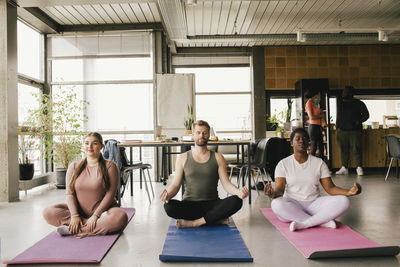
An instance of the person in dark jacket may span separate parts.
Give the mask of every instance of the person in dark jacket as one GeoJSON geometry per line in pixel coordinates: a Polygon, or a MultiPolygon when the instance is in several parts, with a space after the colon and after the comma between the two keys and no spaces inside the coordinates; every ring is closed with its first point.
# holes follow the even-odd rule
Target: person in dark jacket
{"type": "Polygon", "coordinates": [[[341,157],[342,167],[335,173],[339,175],[348,174],[349,160],[349,151],[351,148],[357,167],[356,169],[357,175],[364,175],[362,167],[362,123],[366,121],[369,117],[369,113],[365,104],[358,99],[354,99],[354,87],[350,86],[346,86],[342,93],[342,100],[338,102],[336,126],[336,136],[341,152],[341,157]]]}

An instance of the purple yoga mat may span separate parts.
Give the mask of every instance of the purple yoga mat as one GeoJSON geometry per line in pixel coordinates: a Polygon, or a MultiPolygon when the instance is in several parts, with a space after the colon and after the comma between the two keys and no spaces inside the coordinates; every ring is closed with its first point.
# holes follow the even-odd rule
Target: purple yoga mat
{"type": "Polygon", "coordinates": [[[264,208],[260,210],[263,214],[305,257],[311,259],[315,258],[346,257],[373,256],[389,256],[398,255],[400,248],[396,246],[383,247],[356,232],[347,226],[337,221],[337,228],[335,229],[320,227],[315,227],[292,232],[289,229],[289,223],[287,223],[280,221],[270,208],[264,208]]]}
{"type": "MultiPolygon", "coordinates": [[[[121,233],[111,234],[113,235],[91,236],[79,239],[73,236],[66,236],[62,237],[54,231],[20,254],[13,259],[9,261],[4,262],[4,264],[24,264],[47,263],[99,263],[115,242],[117,240],[121,233]]],[[[123,208],[128,215],[129,221],[135,213],[135,208],[123,208]]]]}

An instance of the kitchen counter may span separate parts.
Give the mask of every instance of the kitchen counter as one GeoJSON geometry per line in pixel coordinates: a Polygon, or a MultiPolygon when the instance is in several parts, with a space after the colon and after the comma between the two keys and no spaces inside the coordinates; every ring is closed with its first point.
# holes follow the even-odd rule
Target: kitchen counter
{"type": "MultiPolygon", "coordinates": [[[[385,136],[389,134],[400,134],[400,128],[390,128],[386,129],[371,129],[363,130],[362,144],[363,154],[363,167],[386,167],[390,163],[387,160],[386,143],[385,136]]],[[[340,149],[337,143],[336,138],[336,130],[331,131],[332,135],[331,142],[332,140],[332,168],[341,168],[340,149]]],[[[350,156],[350,168],[354,168],[356,167],[352,156],[352,152],[349,150],[350,156]]]]}

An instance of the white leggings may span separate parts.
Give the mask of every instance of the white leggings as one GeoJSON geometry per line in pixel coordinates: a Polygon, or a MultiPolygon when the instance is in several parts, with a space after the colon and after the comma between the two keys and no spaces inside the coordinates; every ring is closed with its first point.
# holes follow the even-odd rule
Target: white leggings
{"type": "Polygon", "coordinates": [[[350,203],[348,197],[341,195],[337,195],[335,196],[323,196],[311,201],[299,201],[285,197],[281,197],[274,199],[271,203],[271,207],[273,211],[282,222],[291,222],[293,221],[300,222],[309,227],[311,227],[326,223],[340,216],[348,210],[350,203]]]}

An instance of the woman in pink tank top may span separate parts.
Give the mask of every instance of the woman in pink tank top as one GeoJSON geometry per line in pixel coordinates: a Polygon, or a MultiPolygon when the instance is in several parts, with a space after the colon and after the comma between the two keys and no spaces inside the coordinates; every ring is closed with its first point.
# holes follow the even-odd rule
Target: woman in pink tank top
{"type": "Polygon", "coordinates": [[[309,99],[306,103],[305,108],[309,118],[308,132],[310,136],[310,154],[315,156],[318,148],[319,152],[317,156],[321,158],[324,158],[323,138],[321,125],[324,114],[321,110],[317,105],[319,102],[320,96],[320,92],[317,90],[309,90],[305,93],[305,97],[309,99]]]}
{"type": "Polygon", "coordinates": [[[118,169],[115,163],[104,159],[100,151],[104,147],[102,137],[99,133],[93,132],[85,136],[84,145],[84,149],[86,156],[83,160],[74,162],[69,165],[66,176],[67,188],[66,186],[67,204],[57,204],[49,207],[44,210],[43,215],[48,223],[57,227],[57,232],[61,235],[75,235],[79,237],[90,235],[103,235],[123,230],[127,223],[128,219],[126,212],[118,207],[115,197],[118,185],[119,175],[118,169]]]}

